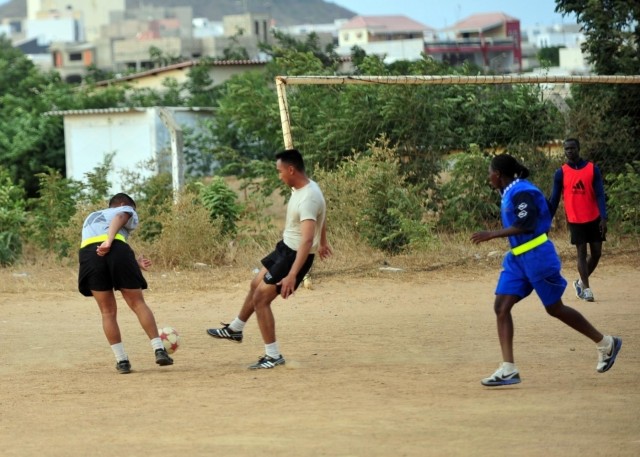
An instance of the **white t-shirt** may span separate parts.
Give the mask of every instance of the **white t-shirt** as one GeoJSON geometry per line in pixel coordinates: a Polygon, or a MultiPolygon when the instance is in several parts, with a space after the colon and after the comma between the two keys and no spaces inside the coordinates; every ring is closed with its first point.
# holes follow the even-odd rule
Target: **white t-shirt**
{"type": "Polygon", "coordinates": [[[300,245],[302,237],[301,230],[301,222],[305,220],[312,220],[316,221],[313,243],[310,253],[315,253],[319,245],[322,229],[326,215],[326,204],[321,190],[316,182],[310,180],[307,185],[299,189],[292,189],[292,195],[288,203],[283,238],[284,243],[290,248],[297,251],[300,245]]]}
{"type": "Polygon", "coordinates": [[[82,231],[82,240],[101,235],[107,234],[111,222],[116,215],[123,212],[132,215],[127,222],[118,232],[127,239],[131,231],[137,227],[139,221],[136,211],[130,206],[121,206],[113,208],[109,208],[91,213],[84,221],[82,231]]]}

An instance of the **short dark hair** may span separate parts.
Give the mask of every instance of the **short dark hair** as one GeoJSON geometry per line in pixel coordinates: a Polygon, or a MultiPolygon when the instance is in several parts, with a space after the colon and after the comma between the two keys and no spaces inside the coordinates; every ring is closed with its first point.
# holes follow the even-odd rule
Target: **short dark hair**
{"type": "Polygon", "coordinates": [[[296,149],[286,149],[276,154],[276,160],[279,160],[292,166],[301,172],[305,172],[305,167],[303,158],[301,153],[296,149]]]}
{"type": "Polygon", "coordinates": [[[566,138],[563,143],[574,142],[579,150],[580,148],[580,143],[578,139],[574,138],[566,138]]]}
{"type": "Polygon", "coordinates": [[[116,193],[109,201],[109,208],[119,206],[123,203],[134,208],[136,207],[135,201],[128,195],[124,193],[116,193]]]}
{"type": "Polygon", "coordinates": [[[493,158],[490,165],[493,170],[498,171],[503,175],[513,178],[526,178],[530,175],[529,169],[516,160],[513,156],[505,153],[497,155],[493,158]]]}

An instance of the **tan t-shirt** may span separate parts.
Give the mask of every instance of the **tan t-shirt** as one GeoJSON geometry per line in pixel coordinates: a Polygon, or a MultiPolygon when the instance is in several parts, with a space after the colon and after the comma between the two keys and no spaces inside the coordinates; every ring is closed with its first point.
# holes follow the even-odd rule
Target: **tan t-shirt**
{"type": "Polygon", "coordinates": [[[326,215],[326,204],[321,190],[316,182],[310,180],[307,185],[299,189],[292,189],[292,195],[288,203],[283,240],[286,245],[297,252],[301,242],[301,222],[305,220],[312,220],[316,221],[315,233],[312,247],[310,253],[315,253],[319,245],[322,229],[326,215]]]}

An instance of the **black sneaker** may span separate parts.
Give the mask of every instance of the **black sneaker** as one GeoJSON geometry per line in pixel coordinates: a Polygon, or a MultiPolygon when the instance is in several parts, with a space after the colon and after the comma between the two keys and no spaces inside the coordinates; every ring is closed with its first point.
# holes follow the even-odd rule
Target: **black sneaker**
{"type": "Polygon", "coordinates": [[[170,357],[165,349],[156,349],[155,352],[156,363],[161,366],[165,366],[174,364],[173,363],[173,359],[170,357]]]}
{"type": "Polygon", "coordinates": [[[230,324],[220,323],[224,326],[221,328],[213,328],[207,330],[207,334],[215,338],[223,339],[227,339],[241,344],[243,337],[243,331],[235,331],[229,328],[230,324]]]}
{"type": "Polygon", "coordinates": [[[126,374],[131,372],[131,365],[129,361],[127,360],[124,360],[117,362],[116,367],[117,371],[121,374],[126,374]]]}
{"type": "Polygon", "coordinates": [[[267,355],[263,355],[265,356],[260,357],[257,363],[253,364],[254,365],[249,366],[249,369],[270,369],[274,368],[279,365],[285,365],[285,358],[281,355],[277,358],[273,358],[267,355]]]}

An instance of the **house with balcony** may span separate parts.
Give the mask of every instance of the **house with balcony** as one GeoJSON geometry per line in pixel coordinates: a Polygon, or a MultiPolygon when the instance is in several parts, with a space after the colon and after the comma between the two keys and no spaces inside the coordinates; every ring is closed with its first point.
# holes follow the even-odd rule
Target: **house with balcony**
{"type": "Polygon", "coordinates": [[[339,55],[349,56],[353,47],[356,46],[364,50],[367,54],[381,56],[387,63],[399,60],[418,60],[422,58],[425,39],[431,39],[436,33],[435,29],[402,15],[393,16],[356,16],[342,25],[339,30],[338,37],[338,47],[336,51],[339,55]]]}
{"type": "Polygon", "coordinates": [[[503,12],[476,14],[462,20],[442,31],[441,35],[437,40],[425,42],[425,53],[434,59],[455,66],[468,62],[482,68],[488,72],[501,73],[522,72],[522,64],[520,20],[510,16],[503,12]]]}

